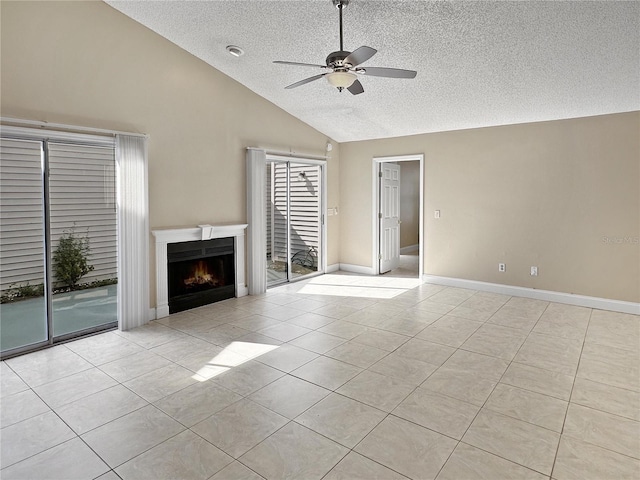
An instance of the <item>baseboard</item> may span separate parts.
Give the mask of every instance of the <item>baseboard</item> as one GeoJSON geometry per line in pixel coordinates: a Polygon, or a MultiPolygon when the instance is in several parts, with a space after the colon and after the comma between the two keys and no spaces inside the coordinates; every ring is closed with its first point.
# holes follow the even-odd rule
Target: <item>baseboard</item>
{"type": "Polygon", "coordinates": [[[150,308],[148,314],[147,322],[151,321],[156,320],[156,308],[150,308]]]}
{"type": "Polygon", "coordinates": [[[249,294],[248,289],[248,287],[244,286],[239,288],[238,289],[236,296],[236,297],[240,298],[239,297],[247,296],[249,294]]]}
{"type": "Polygon", "coordinates": [[[363,266],[341,263],[339,265],[339,269],[346,272],[353,273],[368,275],[374,275],[374,271],[372,267],[367,267],[363,266]]]}
{"type": "Polygon", "coordinates": [[[325,273],[333,273],[340,270],[340,264],[334,264],[327,266],[326,270],[325,268],[325,273]]]}
{"type": "Polygon", "coordinates": [[[417,243],[416,245],[412,245],[400,248],[400,254],[402,255],[411,253],[416,252],[419,250],[419,246],[417,243]]]}
{"type": "Polygon", "coordinates": [[[170,306],[166,305],[164,306],[156,307],[156,319],[164,318],[165,317],[169,316],[169,307],[170,306]]]}
{"type": "Polygon", "coordinates": [[[585,307],[631,314],[640,315],[640,303],[631,302],[580,295],[522,287],[490,283],[486,282],[429,275],[423,275],[423,280],[427,283],[463,288],[520,297],[524,297],[541,300],[585,307]]]}

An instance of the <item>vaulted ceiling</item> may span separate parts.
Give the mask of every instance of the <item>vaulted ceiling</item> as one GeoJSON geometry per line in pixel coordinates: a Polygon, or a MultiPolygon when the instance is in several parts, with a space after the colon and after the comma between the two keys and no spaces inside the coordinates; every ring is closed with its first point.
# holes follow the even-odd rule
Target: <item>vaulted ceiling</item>
{"type": "Polygon", "coordinates": [[[323,72],[320,68],[272,64],[275,59],[323,65],[328,54],[339,49],[338,11],[329,0],[299,0],[127,1],[107,0],[107,3],[196,56],[313,127],[340,142],[508,124],[550,120],[640,110],[640,2],[606,1],[434,1],[400,0],[390,1],[352,0],[344,10],[344,49],[351,51],[364,44],[379,52],[362,66],[380,66],[417,70],[416,79],[391,79],[368,76],[360,78],[366,92],[359,95],[339,91],[323,79],[287,91],[284,86],[323,72]],[[237,45],[246,52],[237,58],[226,52],[226,45],[237,45]]]}

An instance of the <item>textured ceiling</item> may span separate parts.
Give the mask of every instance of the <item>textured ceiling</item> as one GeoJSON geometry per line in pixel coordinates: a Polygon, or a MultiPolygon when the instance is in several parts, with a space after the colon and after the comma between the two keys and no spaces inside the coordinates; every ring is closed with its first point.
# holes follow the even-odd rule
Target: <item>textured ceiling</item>
{"type": "Polygon", "coordinates": [[[595,2],[513,1],[387,1],[353,0],[344,11],[344,49],[351,51],[363,44],[378,49],[378,53],[362,66],[380,66],[418,70],[415,80],[361,77],[365,92],[356,96],[336,90],[323,79],[286,91],[284,86],[324,71],[308,67],[274,65],[273,59],[322,64],[329,53],[339,49],[338,10],[327,0],[108,1],[110,5],[218,69],[301,120],[339,142],[399,136],[440,131],[568,118],[640,110],[640,2],[607,1],[595,2]],[[240,59],[230,56],[224,48],[229,44],[241,46],[246,52],[240,59]]]}

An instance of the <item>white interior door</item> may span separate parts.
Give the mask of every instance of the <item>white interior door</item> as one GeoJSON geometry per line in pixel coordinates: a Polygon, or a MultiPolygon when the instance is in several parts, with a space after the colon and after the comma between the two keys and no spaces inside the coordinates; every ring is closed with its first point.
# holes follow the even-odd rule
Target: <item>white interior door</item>
{"type": "Polygon", "coordinates": [[[381,163],[380,210],[379,218],[380,224],[380,253],[379,257],[380,261],[380,273],[385,273],[398,267],[400,260],[400,165],[391,163],[381,163]]]}

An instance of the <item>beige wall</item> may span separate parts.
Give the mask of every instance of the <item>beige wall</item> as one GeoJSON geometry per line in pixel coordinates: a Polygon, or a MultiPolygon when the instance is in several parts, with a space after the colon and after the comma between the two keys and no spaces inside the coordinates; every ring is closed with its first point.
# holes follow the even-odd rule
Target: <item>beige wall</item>
{"type": "MultiPolygon", "coordinates": [[[[149,182],[150,224],[151,228],[209,223],[244,223],[246,219],[245,147],[252,146],[323,155],[328,138],[168,41],[101,2],[2,2],[1,7],[1,116],[143,133],[149,134],[149,182]]],[[[335,144],[328,165],[328,205],[339,205],[339,146],[335,144]]],[[[339,217],[328,217],[328,265],[338,262],[339,217]]],[[[154,255],[151,251],[151,305],[155,304],[154,255]]]]}
{"type": "Polygon", "coordinates": [[[420,161],[404,161],[399,163],[401,170],[400,211],[401,226],[400,227],[400,248],[419,245],[419,234],[420,176],[420,161]]]}
{"type": "Polygon", "coordinates": [[[341,184],[341,262],[371,267],[372,221],[370,203],[372,183],[370,176],[372,157],[420,153],[425,154],[425,274],[467,279],[636,302],[640,301],[640,134],[640,112],[566,120],[439,133],[381,140],[341,144],[341,177],[351,179],[341,184]],[[539,277],[529,276],[530,266],[538,266],[539,277]],[[506,263],[507,273],[498,273],[498,262],[506,263]],[[441,209],[441,218],[436,221],[432,212],[441,209]]]}

